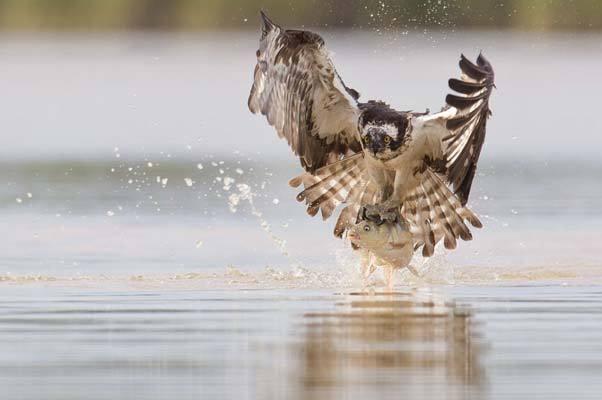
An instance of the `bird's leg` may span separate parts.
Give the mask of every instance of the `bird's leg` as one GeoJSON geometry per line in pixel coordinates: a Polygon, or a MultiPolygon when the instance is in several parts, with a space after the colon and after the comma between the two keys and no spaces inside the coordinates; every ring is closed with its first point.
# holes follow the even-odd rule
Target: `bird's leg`
{"type": "Polygon", "coordinates": [[[400,211],[400,205],[396,205],[394,201],[392,206],[387,202],[378,204],[376,208],[378,212],[378,217],[381,222],[395,223],[401,220],[400,211]]]}
{"type": "Polygon", "coordinates": [[[366,219],[373,221],[377,223],[390,222],[394,223],[400,220],[400,210],[408,190],[409,186],[409,180],[410,174],[397,171],[395,177],[392,194],[386,200],[376,205],[370,207],[366,206],[362,215],[366,219]]]}
{"type": "Polygon", "coordinates": [[[360,215],[361,219],[365,220],[372,221],[380,225],[383,221],[381,215],[381,211],[377,204],[371,205],[373,204],[364,205],[360,211],[360,215]]]}
{"type": "Polygon", "coordinates": [[[396,222],[400,220],[400,216],[399,212],[400,208],[399,206],[395,206],[389,207],[388,202],[378,204],[374,205],[366,205],[362,208],[361,213],[361,219],[372,221],[380,225],[385,222],[396,222]]]}
{"type": "Polygon", "coordinates": [[[379,206],[379,204],[391,196],[392,190],[387,183],[388,179],[387,172],[377,168],[369,168],[368,171],[372,180],[378,189],[375,197],[377,204],[365,204],[360,211],[360,215],[362,219],[372,221],[378,224],[385,222],[381,219],[382,210],[379,206]]]}

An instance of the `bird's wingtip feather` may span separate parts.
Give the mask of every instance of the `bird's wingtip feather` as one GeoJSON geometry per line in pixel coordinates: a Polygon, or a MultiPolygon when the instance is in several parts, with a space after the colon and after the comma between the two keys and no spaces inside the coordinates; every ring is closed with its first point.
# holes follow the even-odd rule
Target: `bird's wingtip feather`
{"type": "Polygon", "coordinates": [[[278,27],[278,25],[273,22],[268,16],[265,12],[264,10],[260,10],[260,14],[262,26],[262,30],[267,33],[268,32],[269,32],[276,27],[278,27]]]}

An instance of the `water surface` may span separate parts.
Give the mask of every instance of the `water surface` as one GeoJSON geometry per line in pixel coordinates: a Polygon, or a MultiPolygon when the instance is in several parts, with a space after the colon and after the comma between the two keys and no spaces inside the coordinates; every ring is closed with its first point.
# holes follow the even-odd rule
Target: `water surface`
{"type": "Polygon", "coordinates": [[[525,396],[540,398],[597,398],[602,387],[598,378],[602,356],[598,333],[602,325],[600,286],[523,285],[471,286],[414,289],[385,294],[289,289],[231,290],[160,289],[148,290],[101,287],[97,283],[93,287],[3,286],[0,310],[0,378],[6,399],[89,399],[298,398],[385,398],[512,399],[525,396]]]}
{"type": "Polygon", "coordinates": [[[347,244],[331,236],[333,222],[309,218],[286,182],[301,171],[297,161],[263,120],[246,109],[257,37],[248,33],[189,35],[1,35],[0,162],[0,380],[3,399],[132,399],[265,398],[269,399],[474,398],[599,398],[602,351],[600,336],[602,202],[598,74],[602,67],[600,35],[490,32],[473,31],[417,34],[325,32],[341,75],[366,98],[382,98],[400,109],[438,109],[443,103],[448,78],[456,75],[460,51],[473,58],[482,49],[495,66],[497,87],[487,139],[470,203],[486,226],[474,232],[474,240],[428,260],[413,260],[422,277],[400,274],[395,294],[382,294],[382,277],[377,274],[365,290],[357,274],[357,262],[347,244]]]}

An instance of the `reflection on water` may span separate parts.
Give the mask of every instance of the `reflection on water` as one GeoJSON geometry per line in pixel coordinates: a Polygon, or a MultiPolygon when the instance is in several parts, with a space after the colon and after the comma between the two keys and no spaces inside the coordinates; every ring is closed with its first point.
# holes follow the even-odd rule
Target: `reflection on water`
{"type": "Polygon", "coordinates": [[[293,386],[290,381],[283,385],[288,389],[283,398],[298,398],[302,399],[331,398],[360,399],[376,395],[380,398],[419,398],[442,397],[453,399],[466,397],[482,391],[485,371],[480,363],[480,347],[474,336],[471,313],[432,293],[409,291],[387,294],[353,293],[345,296],[332,311],[305,312],[301,328],[304,333],[302,342],[291,345],[292,359],[299,364],[293,375],[293,386]]]}
{"type": "Polygon", "coordinates": [[[445,392],[447,398],[462,398],[481,389],[483,378],[479,347],[474,343],[470,313],[430,292],[411,291],[388,294],[335,294],[305,290],[153,291],[128,290],[113,292],[55,286],[39,287],[33,286],[5,286],[0,299],[0,381],[7,383],[4,399],[37,399],[42,391],[47,399],[64,399],[67,392],[77,398],[107,399],[128,398],[160,399],[225,398],[297,399],[340,398],[386,398],[404,394],[404,398],[422,398],[427,395],[445,392]]]}
{"type": "Polygon", "coordinates": [[[329,289],[216,290],[124,287],[118,290],[101,282],[85,281],[70,285],[48,282],[27,285],[2,283],[0,293],[0,396],[1,400],[129,399],[363,399],[506,399],[531,398],[554,399],[599,399],[602,390],[601,367],[602,292],[599,286],[527,285],[445,287],[445,298],[432,291],[419,290],[385,295],[335,294],[329,289]]]}

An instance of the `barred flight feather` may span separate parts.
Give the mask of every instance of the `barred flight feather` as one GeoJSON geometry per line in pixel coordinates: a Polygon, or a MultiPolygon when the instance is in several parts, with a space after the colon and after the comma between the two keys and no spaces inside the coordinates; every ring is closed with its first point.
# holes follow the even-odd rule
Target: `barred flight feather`
{"type": "Polygon", "coordinates": [[[321,37],[309,31],[286,30],[274,23],[262,12],[261,35],[248,106],[251,112],[263,114],[281,138],[285,138],[307,172],[290,180],[289,185],[304,188],[297,196],[297,201],[305,203],[309,215],[321,214],[324,220],[330,218],[341,204],[345,204],[338,217],[334,230],[335,236],[343,236],[349,226],[357,223],[362,206],[386,203],[388,208],[403,200],[400,213],[409,223],[418,250],[421,245],[423,256],[431,256],[440,240],[449,249],[456,248],[458,239],[471,241],[472,237],[468,224],[479,229],[482,225],[477,216],[466,206],[486,133],[487,118],[491,115],[489,100],[494,87],[494,73],[491,65],[480,53],[475,64],[462,55],[459,62],[461,76],[447,81],[452,92],[446,96],[446,107],[439,113],[399,113],[380,101],[359,102],[359,93],[346,86],[337,72],[321,37]],[[407,152],[408,160],[401,156],[400,163],[371,164],[369,175],[360,138],[366,127],[375,122],[384,126],[395,126],[398,133],[404,132],[409,137],[407,147],[399,147],[397,156],[407,152]],[[395,179],[397,172],[408,173],[423,160],[425,165],[415,170],[415,175],[399,186],[395,179]],[[403,191],[398,199],[386,199],[394,192],[397,196],[399,190],[403,191]],[[377,182],[370,175],[382,177],[377,182]]]}
{"type": "Polygon", "coordinates": [[[304,185],[304,190],[296,196],[299,202],[305,201],[307,205],[307,213],[313,216],[321,211],[323,219],[328,219],[339,204],[347,202],[353,193],[354,197],[363,185],[367,185],[368,181],[364,174],[365,167],[363,158],[363,154],[359,153],[335,163],[326,166],[316,171],[311,178],[306,176],[306,174],[292,179],[289,183],[295,186],[304,185]]]}
{"type": "Polygon", "coordinates": [[[455,196],[448,190],[446,185],[432,172],[428,170],[428,179],[432,181],[435,193],[441,203],[444,210],[452,210],[455,212],[446,212],[444,215],[449,224],[452,228],[454,236],[466,241],[473,239],[470,231],[457,211],[463,208],[455,196]]]}
{"type": "MultiPolygon", "coordinates": [[[[446,248],[451,249],[457,247],[457,239],[468,241],[472,239],[472,235],[465,221],[478,228],[482,226],[475,214],[461,203],[457,197],[447,186],[441,177],[430,168],[425,168],[420,179],[421,183],[405,199],[401,214],[410,224],[411,230],[415,237],[416,249],[422,248],[423,257],[433,256],[436,244],[442,240],[446,248]]],[[[358,222],[361,206],[379,202],[377,186],[366,176],[364,160],[360,153],[319,169],[314,176],[307,173],[294,178],[289,182],[294,188],[303,185],[305,189],[297,196],[298,200],[307,204],[307,212],[314,217],[320,210],[324,219],[329,218],[339,204],[346,204],[339,214],[334,230],[335,236],[342,237],[349,226],[358,222]]]]}
{"type": "Polygon", "coordinates": [[[274,128],[280,138],[285,138],[294,152],[299,158],[304,169],[309,172],[314,172],[321,167],[350,153],[362,151],[357,138],[358,101],[359,96],[358,92],[346,86],[336,71],[322,38],[318,35],[308,31],[286,30],[274,24],[263,12],[261,13],[262,27],[259,48],[256,52],[257,62],[254,72],[254,80],[248,100],[248,106],[251,112],[263,114],[274,128]]]}
{"type": "Polygon", "coordinates": [[[466,205],[476,171],[476,167],[485,138],[487,119],[491,114],[489,106],[489,100],[494,87],[494,72],[490,63],[480,54],[475,65],[462,54],[459,64],[462,74],[462,79],[450,79],[448,83],[450,88],[459,94],[449,94],[446,98],[446,103],[457,110],[454,116],[446,120],[446,127],[451,134],[445,137],[446,180],[450,183],[454,191],[458,196],[462,205],[466,205]]]}
{"type": "Polygon", "coordinates": [[[406,197],[402,210],[402,216],[410,222],[416,243],[416,250],[422,246],[422,253],[424,257],[433,256],[435,245],[443,239],[444,245],[448,250],[456,247],[458,238],[465,241],[472,240],[472,235],[465,220],[478,229],[483,226],[473,212],[462,204],[454,193],[447,187],[442,178],[429,167],[423,173],[420,185],[406,197]]]}

